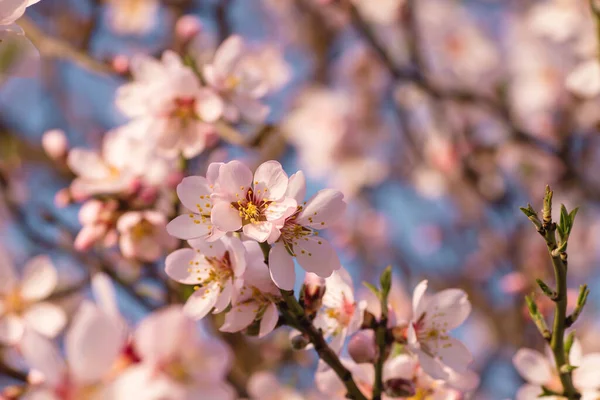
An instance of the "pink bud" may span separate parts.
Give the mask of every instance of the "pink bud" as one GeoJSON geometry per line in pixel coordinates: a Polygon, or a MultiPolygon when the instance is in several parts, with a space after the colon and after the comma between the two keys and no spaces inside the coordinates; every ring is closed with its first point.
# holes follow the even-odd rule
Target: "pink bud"
{"type": "Polygon", "coordinates": [[[313,273],[306,273],[305,280],[301,290],[301,301],[307,314],[315,314],[321,306],[323,296],[325,292],[325,280],[313,273]]]}
{"type": "Polygon", "coordinates": [[[93,225],[89,226],[84,226],[77,235],[75,239],[74,245],[75,249],[79,251],[83,251],[87,250],[92,247],[95,242],[99,240],[104,236],[106,232],[106,228],[102,225],[93,225]]]}
{"type": "Polygon", "coordinates": [[[167,178],[167,186],[171,188],[176,188],[179,183],[183,180],[184,176],[184,174],[180,171],[175,171],[171,173],[170,173],[167,178]]]}
{"type": "Polygon", "coordinates": [[[202,24],[200,20],[196,16],[192,15],[185,15],[180,17],[176,23],[175,30],[177,37],[184,41],[188,41],[202,31],[202,24]]]}
{"type": "Polygon", "coordinates": [[[352,359],[357,363],[372,363],[376,357],[375,336],[373,330],[368,329],[366,330],[361,330],[352,336],[348,343],[348,352],[352,359]]]}
{"type": "Polygon", "coordinates": [[[124,55],[116,55],[112,60],[112,66],[116,73],[123,74],[123,75],[129,73],[130,61],[128,57],[124,55]]]}
{"type": "Polygon", "coordinates": [[[100,214],[103,209],[104,205],[100,200],[92,199],[84,203],[80,209],[78,216],[79,221],[83,225],[91,225],[97,222],[100,218],[100,214]]]}
{"type": "Polygon", "coordinates": [[[55,130],[50,130],[44,133],[42,137],[42,146],[44,150],[48,155],[48,156],[54,160],[58,160],[65,159],[66,155],[67,155],[68,143],[66,136],[63,130],[57,129],[53,129],[55,130]]]}

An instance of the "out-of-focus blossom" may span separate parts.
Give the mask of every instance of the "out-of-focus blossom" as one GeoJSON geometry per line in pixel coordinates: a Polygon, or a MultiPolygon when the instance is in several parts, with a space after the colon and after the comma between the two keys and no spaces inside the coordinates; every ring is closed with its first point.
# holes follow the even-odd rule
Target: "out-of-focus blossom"
{"type": "Polygon", "coordinates": [[[237,281],[245,271],[247,264],[245,247],[239,239],[234,237],[223,237],[219,241],[207,242],[200,240],[189,241],[192,248],[179,249],[169,255],[166,260],[166,273],[173,279],[181,283],[189,285],[195,285],[195,291],[188,299],[183,309],[185,314],[196,320],[203,318],[214,308],[214,313],[220,313],[230,304],[237,281]]]}
{"type": "Polygon", "coordinates": [[[200,334],[194,321],[186,317],[180,306],[173,306],[150,314],[140,323],[134,334],[134,347],[141,360],[122,373],[115,383],[114,398],[118,400],[136,399],[143,400],[171,400],[192,399],[235,400],[235,390],[226,383],[225,379],[231,365],[232,356],[228,348],[219,340],[200,334]]]}
{"type": "MultiPolygon", "coordinates": [[[[273,237],[279,237],[270,251],[269,256],[269,264],[272,278],[277,286],[286,290],[292,290],[295,283],[294,256],[304,270],[325,278],[330,276],[332,272],[342,267],[336,252],[327,240],[319,236],[318,229],[328,228],[341,218],[346,209],[346,204],[343,199],[343,194],[337,190],[329,189],[322,190],[306,202],[302,203],[306,192],[306,181],[303,173],[300,171],[290,177],[285,196],[294,199],[298,205],[296,208],[290,208],[284,217],[283,226],[277,228],[279,232],[273,232],[273,237]]],[[[272,238],[268,241],[272,243],[272,238]]]]}
{"type": "Polygon", "coordinates": [[[347,196],[352,196],[363,187],[375,185],[385,177],[387,168],[378,148],[376,138],[383,137],[382,125],[372,124],[373,119],[366,118],[365,106],[352,97],[348,97],[341,93],[319,88],[314,88],[304,92],[299,98],[297,106],[283,122],[282,130],[298,152],[301,164],[308,174],[318,178],[327,178],[334,187],[339,189],[347,196]]]}
{"type": "Polygon", "coordinates": [[[427,281],[422,281],[415,289],[413,293],[413,316],[408,328],[408,344],[410,349],[418,355],[420,365],[427,373],[435,379],[449,379],[450,373],[448,369],[461,373],[465,372],[472,359],[470,352],[459,340],[449,336],[449,332],[463,323],[470,313],[471,305],[464,291],[457,289],[447,289],[430,296],[426,296],[427,281]]]}
{"type": "Polygon", "coordinates": [[[116,224],[118,217],[118,203],[114,200],[101,201],[101,200],[92,199],[84,203],[79,212],[79,221],[82,225],[82,228],[76,236],[74,245],[77,250],[84,251],[88,249],[96,243],[101,242],[106,247],[111,247],[117,243],[117,237],[116,224]]]}
{"type": "Polygon", "coordinates": [[[37,50],[33,45],[26,37],[22,29],[14,23],[25,14],[26,8],[39,2],[39,0],[5,0],[0,3],[0,59],[2,63],[0,70],[0,76],[7,74],[14,74],[24,76],[32,75],[32,66],[36,66],[39,61],[39,54],[37,50]]]}
{"type": "Polygon", "coordinates": [[[212,63],[204,66],[203,71],[204,77],[210,86],[214,88],[225,101],[224,117],[231,122],[237,122],[242,118],[253,123],[262,123],[266,118],[269,112],[269,107],[261,103],[259,99],[263,97],[269,90],[269,84],[266,77],[266,71],[252,63],[245,62],[249,53],[243,38],[234,34],[224,41],[217,50],[212,63]]]}
{"type": "Polygon", "coordinates": [[[160,4],[158,0],[108,0],[108,16],[111,27],[117,34],[128,35],[141,35],[146,33],[151,30],[156,23],[160,4]]]}
{"type": "Polygon", "coordinates": [[[211,215],[211,222],[222,231],[233,232],[242,229],[245,235],[259,242],[264,242],[268,239],[273,243],[278,237],[278,229],[283,223],[281,219],[289,209],[296,207],[296,202],[293,198],[285,197],[288,186],[288,177],[278,161],[268,161],[260,165],[253,175],[250,169],[239,161],[232,161],[220,166],[218,179],[212,198],[214,202],[211,215]]]}
{"type": "Polygon", "coordinates": [[[129,191],[135,185],[139,185],[139,181],[146,185],[153,186],[161,184],[170,170],[170,164],[154,155],[153,151],[147,142],[142,142],[126,135],[119,129],[108,132],[104,138],[101,154],[81,148],[75,148],[70,151],[67,160],[68,165],[77,177],[71,184],[72,195],[77,199],[82,199],[99,194],[118,194],[129,191]]]}
{"type": "Polygon", "coordinates": [[[47,339],[33,333],[28,333],[24,336],[21,351],[28,365],[37,373],[41,373],[41,382],[33,385],[24,399],[49,399],[56,400],[79,399],[104,399],[111,398],[112,388],[109,382],[109,374],[119,356],[124,345],[124,338],[122,327],[118,322],[90,302],[85,302],[79,308],[65,337],[65,349],[66,355],[63,359],[58,348],[47,339]]]}
{"type": "Polygon", "coordinates": [[[386,25],[390,24],[399,19],[401,9],[404,3],[404,0],[381,0],[376,2],[369,0],[353,0],[353,2],[359,11],[364,17],[366,19],[375,23],[386,25]]]}
{"type": "Polygon", "coordinates": [[[264,371],[253,374],[248,381],[248,391],[251,400],[302,400],[305,398],[302,395],[291,387],[280,383],[275,375],[269,372],[264,371]]]}
{"type": "Polygon", "coordinates": [[[279,90],[289,82],[292,76],[292,71],[291,67],[286,61],[281,49],[271,45],[266,45],[254,50],[244,58],[244,67],[252,70],[261,71],[262,79],[267,86],[269,93],[279,90]]]}
{"type": "Polygon", "coordinates": [[[168,234],[166,230],[167,219],[164,214],[157,211],[147,210],[149,211],[133,211],[127,212],[119,217],[116,226],[120,236],[119,243],[121,251],[125,257],[151,262],[157,260],[164,255],[165,251],[172,249],[176,244],[177,240],[168,234]]]}
{"type": "Polygon", "coordinates": [[[25,331],[29,329],[47,337],[53,337],[59,334],[66,322],[66,315],[61,308],[49,302],[44,300],[55,290],[58,278],[56,270],[48,256],[38,256],[28,261],[24,267],[23,274],[19,277],[8,255],[0,247],[0,342],[7,345],[16,344],[22,339],[25,331]]]}
{"type": "Polygon", "coordinates": [[[587,11],[588,5],[583,2],[559,0],[551,0],[534,4],[527,14],[527,21],[533,32],[543,37],[546,37],[556,42],[563,42],[573,37],[579,32],[583,25],[592,23],[590,15],[584,14],[583,10],[587,11]]]}
{"type": "Polygon", "coordinates": [[[177,20],[175,27],[175,31],[178,38],[185,42],[190,40],[197,35],[202,31],[202,23],[198,17],[194,15],[184,15],[177,20]]]}
{"type": "Polygon", "coordinates": [[[373,329],[366,329],[364,330],[360,330],[351,337],[348,343],[348,353],[353,360],[358,363],[373,363],[376,358],[377,352],[375,340],[375,335],[373,329]]]}
{"type": "Polygon", "coordinates": [[[281,295],[279,289],[272,283],[261,248],[256,242],[246,241],[244,244],[247,262],[246,269],[242,278],[243,284],[240,289],[236,287],[232,296],[232,308],[225,316],[225,320],[220,330],[226,332],[236,332],[246,328],[259,318],[258,337],[263,337],[272,331],[278,322],[279,315],[276,304],[281,301],[281,295]]]}
{"type": "MultiPolygon", "coordinates": [[[[346,398],[347,391],[344,384],[332,369],[323,364],[319,364],[318,370],[315,375],[315,385],[320,392],[326,395],[328,399],[335,400],[342,400],[346,398]]],[[[361,392],[368,398],[372,393],[374,378],[374,368],[372,364],[355,364],[352,360],[345,358],[339,359],[345,367],[352,373],[352,377],[361,392]]]]}
{"type": "Polygon", "coordinates": [[[500,281],[500,286],[503,291],[510,294],[519,293],[526,289],[528,286],[528,282],[526,276],[520,272],[516,271],[508,274],[503,277],[500,281]]]}
{"type": "Polygon", "coordinates": [[[117,92],[116,104],[120,111],[133,120],[119,129],[128,136],[154,143],[159,153],[171,158],[174,158],[181,154],[186,158],[194,157],[204,150],[216,134],[213,123],[221,117],[224,107],[223,101],[213,90],[203,87],[192,69],[184,65],[178,54],[167,50],[159,61],[144,55],[134,56],[131,61],[131,72],[135,80],[119,88],[117,92]]]}
{"type": "Polygon", "coordinates": [[[64,131],[58,129],[54,129],[48,131],[43,134],[42,139],[42,146],[44,150],[48,155],[51,159],[60,161],[66,158],[68,147],[68,141],[64,131]]]}
{"type": "MultiPolygon", "coordinates": [[[[402,282],[394,275],[392,279],[392,283],[390,291],[388,295],[388,325],[392,327],[397,325],[401,325],[408,322],[411,316],[412,312],[410,305],[410,299],[409,295],[404,289],[402,282]]],[[[361,294],[361,298],[363,298],[366,303],[366,310],[379,319],[381,315],[381,302],[370,290],[366,289],[361,294]]]]}
{"type": "Polygon", "coordinates": [[[220,167],[223,163],[211,163],[208,168],[206,177],[197,176],[185,177],[177,187],[177,193],[180,200],[185,207],[190,212],[178,216],[167,225],[167,229],[170,234],[178,238],[186,240],[191,239],[203,239],[209,241],[217,240],[223,236],[225,232],[219,229],[213,224],[211,215],[214,202],[211,196],[215,190],[220,167]]]}
{"type": "Polygon", "coordinates": [[[347,337],[357,331],[360,327],[363,321],[363,314],[366,307],[366,301],[355,301],[353,291],[352,280],[348,272],[343,268],[333,272],[331,276],[326,279],[326,290],[323,299],[323,308],[318,312],[314,322],[315,326],[323,330],[323,334],[327,337],[331,337],[330,347],[337,352],[341,350],[347,337]]]}
{"type": "Polygon", "coordinates": [[[580,96],[586,98],[592,98],[600,94],[600,63],[597,58],[595,58],[584,62],[577,66],[567,77],[565,83],[567,89],[580,96]]]}
{"type": "MultiPolygon", "coordinates": [[[[542,386],[558,392],[562,392],[562,384],[556,369],[554,357],[550,349],[546,348],[546,355],[532,349],[522,348],[513,356],[513,363],[521,376],[528,382],[520,388],[516,396],[516,400],[536,400],[542,392],[542,386]]],[[[575,341],[571,348],[569,356],[569,364],[577,367],[573,372],[573,385],[583,394],[582,398],[588,400],[597,399],[600,394],[600,378],[597,372],[600,367],[600,353],[590,353],[584,355],[579,342],[575,341]]],[[[552,397],[558,399],[561,397],[552,397]]]]}

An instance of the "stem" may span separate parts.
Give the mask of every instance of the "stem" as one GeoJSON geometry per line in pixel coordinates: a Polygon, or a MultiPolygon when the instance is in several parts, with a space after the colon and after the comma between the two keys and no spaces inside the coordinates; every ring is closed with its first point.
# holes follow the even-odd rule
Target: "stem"
{"type": "Polygon", "coordinates": [[[567,278],[566,274],[567,270],[567,266],[560,256],[552,256],[552,262],[554,270],[557,288],[556,289],[557,296],[556,305],[554,316],[553,331],[552,338],[550,344],[555,359],[556,365],[564,391],[565,396],[570,399],[577,399],[577,392],[573,385],[570,372],[563,371],[563,366],[568,364],[566,359],[564,341],[567,301],[567,278]]]}
{"type": "Polygon", "coordinates": [[[380,400],[383,389],[383,365],[387,357],[386,350],[387,319],[387,312],[382,313],[382,317],[377,326],[375,333],[375,338],[378,349],[378,356],[375,365],[375,378],[373,390],[373,400],[380,400]]]}
{"type": "Polygon", "coordinates": [[[317,330],[311,322],[306,317],[302,308],[294,296],[292,291],[280,290],[284,301],[279,304],[279,310],[293,325],[297,329],[307,336],[310,341],[313,345],[320,359],[324,361],[336,374],[341,379],[347,390],[347,398],[357,400],[367,400],[354,381],[351,372],[343,365],[335,352],[329,347],[320,330],[317,330]]]}

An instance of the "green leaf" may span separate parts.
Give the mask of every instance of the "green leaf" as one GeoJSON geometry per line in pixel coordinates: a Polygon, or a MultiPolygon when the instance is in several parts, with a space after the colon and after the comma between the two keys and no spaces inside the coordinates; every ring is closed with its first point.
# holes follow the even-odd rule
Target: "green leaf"
{"type": "Polygon", "coordinates": [[[372,284],[368,282],[363,282],[363,285],[369,289],[370,291],[376,295],[379,300],[380,297],[380,293],[379,289],[372,284]]]}
{"type": "Polygon", "coordinates": [[[569,215],[570,225],[572,229],[574,222],[574,221],[579,209],[579,207],[575,207],[577,208],[573,209],[569,215]]]}
{"type": "Polygon", "coordinates": [[[556,296],[556,293],[544,282],[540,279],[536,279],[536,281],[541,290],[549,297],[554,300],[556,296]]]}
{"type": "Polygon", "coordinates": [[[386,300],[388,296],[391,289],[392,279],[392,268],[390,264],[382,273],[380,277],[380,282],[382,293],[382,298],[386,300]]]}
{"type": "Polygon", "coordinates": [[[575,332],[573,331],[569,333],[569,334],[565,340],[564,346],[565,350],[565,355],[567,360],[569,360],[570,353],[572,346],[574,342],[575,336],[575,332]]]}

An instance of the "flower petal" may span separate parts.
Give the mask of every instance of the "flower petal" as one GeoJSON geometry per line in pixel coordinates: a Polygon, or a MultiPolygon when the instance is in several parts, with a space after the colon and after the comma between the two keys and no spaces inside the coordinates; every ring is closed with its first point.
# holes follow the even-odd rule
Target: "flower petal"
{"type": "Polygon", "coordinates": [[[47,297],[53,292],[56,286],[58,278],[58,274],[49,257],[42,255],[31,259],[25,266],[21,283],[21,288],[20,293],[23,298],[30,301],[36,301],[47,297]]]}
{"type": "Polygon", "coordinates": [[[243,229],[244,234],[250,238],[255,240],[260,243],[265,242],[271,235],[274,228],[272,222],[264,221],[266,222],[251,223],[244,226],[243,229]]]}
{"type": "Polygon", "coordinates": [[[212,123],[218,120],[222,116],[224,109],[224,103],[220,96],[218,96],[212,89],[204,88],[199,90],[197,96],[196,111],[201,119],[206,122],[212,123]]]}
{"type": "Polygon", "coordinates": [[[212,285],[198,288],[188,299],[183,308],[184,314],[195,320],[199,320],[205,317],[209,313],[216,303],[219,295],[220,291],[217,285],[212,285]]]}
{"type": "Polygon", "coordinates": [[[527,381],[535,385],[544,385],[549,383],[553,378],[552,366],[544,355],[537,351],[531,349],[523,348],[516,353],[513,358],[513,364],[521,376],[527,381]]]}
{"type": "Polygon", "coordinates": [[[331,276],[332,272],[340,268],[340,263],[336,253],[330,243],[322,238],[313,236],[303,238],[299,238],[294,244],[294,251],[296,258],[303,269],[316,274],[321,277],[326,278],[331,276]]]}
{"type": "Polygon", "coordinates": [[[209,227],[212,221],[208,220],[203,224],[202,219],[198,214],[191,213],[180,215],[166,225],[167,231],[170,235],[184,240],[188,240],[207,236],[210,232],[209,227]]]}
{"type": "Polygon", "coordinates": [[[263,163],[257,168],[254,177],[254,195],[264,199],[275,201],[280,199],[285,195],[288,184],[288,177],[279,162],[271,160],[263,163]]]}
{"type": "Polygon", "coordinates": [[[261,338],[265,336],[273,330],[277,324],[279,317],[278,310],[274,303],[270,303],[264,313],[260,323],[259,336],[257,337],[261,338]]]}
{"type": "Polygon", "coordinates": [[[258,311],[258,306],[255,302],[251,301],[246,303],[242,303],[235,306],[225,315],[225,320],[223,325],[218,329],[223,332],[237,332],[242,330],[249,326],[254,320],[258,311]]]}
{"type": "Polygon", "coordinates": [[[577,389],[581,391],[599,389],[600,387],[600,353],[591,353],[584,356],[581,363],[578,368],[573,371],[573,382],[577,389]]]}
{"type": "Polygon", "coordinates": [[[223,286],[220,293],[214,306],[213,314],[217,314],[221,312],[227,308],[231,302],[233,287],[232,280],[230,279],[225,282],[224,288],[223,286]]]}
{"type": "Polygon", "coordinates": [[[285,195],[292,198],[296,200],[297,204],[301,204],[304,200],[306,193],[306,179],[303,171],[298,171],[298,172],[289,177],[288,186],[285,195]]]}
{"type": "Polygon", "coordinates": [[[12,345],[17,343],[22,338],[24,331],[24,327],[22,319],[16,315],[12,314],[7,314],[0,317],[0,343],[8,345],[12,345]]]}
{"type": "Polygon", "coordinates": [[[195,271],[198,267],[194,264],[196,261],[200,262],[200,258],[194,250],[186,248],[184,249],[179,249],[171,253],[166,257],[165,264],[165,272],[170,278],[180,283],[191,285],[195,285],[199,283],[199,274],[195,271]]]}
{"type": "Polygon", "coordinates": [[[210,188],[210,184],[206,178],[199,176],[190,176],[183,179],[177,186],[177,194],[182,203],[186,208],[195,213],[204,213],[202,212],[210,213],[210,207],[212,204],[212,200],[209,195],[213,192],[210,188]],[[208,202],[209,206],[205,206],[208,202]]]}
{"type": "Polygon", "coordinates": [[[271,277],[273,281],[280,289],[287,290],[293,290],[295,282],[295,272],[293,258],[290,256],[282,242],[277,242],[271,249],[269,253],[269,268],[271,277]]]}
{"type": "Polygon", "coordinates": [[[223,192],[225,194],[231,197],[231,199],[242,199],[246,197],[246,194],[252,183],[252,173],[248,167],[239,161],[235,160],[222,165],[219,169],[219,176],[218,181],[219,193],[223,192]]]}
{"type": "Polygon", "coordinates": [[[66,324],[67,320],[65,312],[58,306],[47,302],[43,302],[32,305],[23,315],[23,318],[27,325],[35,330],[39,333],[51,338],[56,337],[62,330],[66,324]]]}
{"type": "Polygon", "coordinates": [[[322,229],[330,227],[334,223],[338,221],[343,215],[346,209],[346,204],[343,198],[343,194],[337,190],[329,189],[320,190],[320,191],[308,201],[303,210],[298,217],[297,222],[302,225],[308,226],[315,229],[322,229]]]}
{"type": "Polygon", "coordinates": [[[212,209],[211,218],[212,223],[220,229],[220,230],[228,232],[234,232],[238,230],[242,227],[242,219],[240,216],[238,211],[234,208],[228,202],[222,201],[217,201],[212,209]]]}

